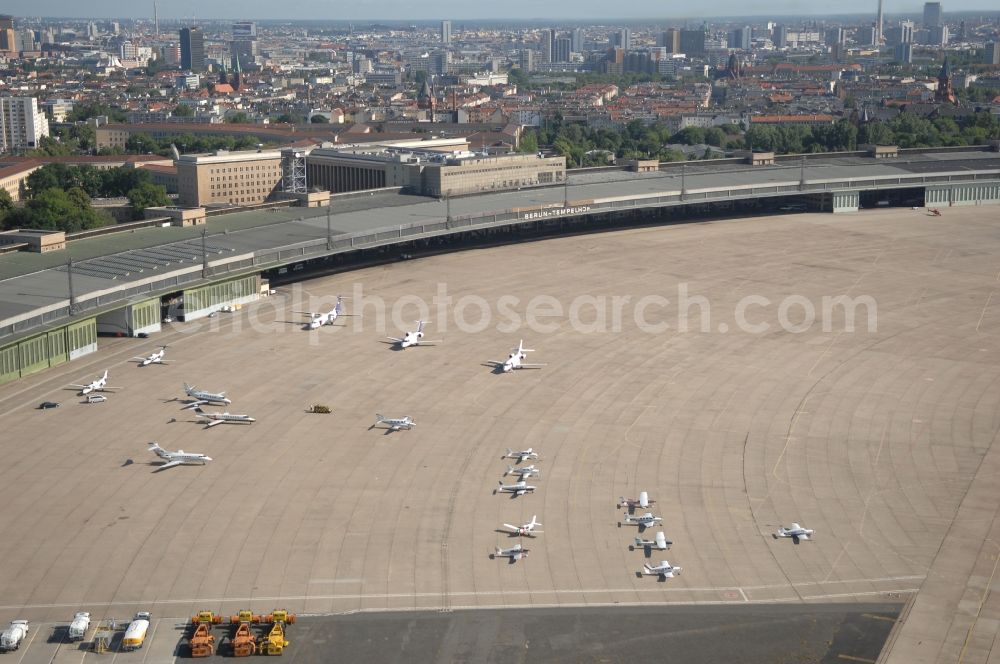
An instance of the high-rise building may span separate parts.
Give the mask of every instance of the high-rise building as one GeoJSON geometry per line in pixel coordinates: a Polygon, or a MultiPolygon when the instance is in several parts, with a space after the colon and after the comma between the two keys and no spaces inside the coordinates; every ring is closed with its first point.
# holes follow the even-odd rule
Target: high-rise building
{"type": "Polygon", "coordinates": [[[254,64],[258,55],[258,42],[254,39],[241,39],[230,42],[230,56],[234,68],[238,62],[243,69],[254,64]]]}
{"type": "Polygon", "coordinates": [[[622,28],[614,32],[609,35],[609,48],[620,48],[628,51],[631,47],[631,32],[629,28],[622,28]]]}
{"type": "Polygon", "coordinates": [[[940,2],[925,2],[923,10],[923,27],[928,28],[939,27],[943,25],[942,18],[942,6],[940,2]]]}
{"type": "Polygon", "coordinates": [[[826,31],[825,41],[828,46],[840,45],[844,45],[846,41],[845,31],[839,27],[831,28],[826,31]]]}
{"type": "Polygon", "coordinates": [[[35,98],[31,97],[0,97],[0,152],[16,152],[37,148],[42,137],[49,136],[49,125],[46,116],[40,111],[35,98]]]}
{"type": "Polygon", "coordinates": [[[194,72],[204,71],[206,65],[203,33],[200,27],[184,27],[180,31],[181,64],[182,68],[194,72]]]}
{"type": "Polygon", "coordinates": [[[895,61],[900,63],[907,64],[912,63],[912,44],[908,42],[901,42],[894,45],[893,56],[895,61]]]}
{"type": "Polygon", "coordinates": [[[237,22],[232,24],[232,34],[233,40],[253,39],[257,39],[257,26],[255,22],[249,21],[251,22],[237,22]]]}
{"type": "Polygon", "coordinates": [[[571,52],[582,53],[584,49],[584,34],[582,28],[576,28],[572,30],[571,37],[571,52]]]}
{"type": "Polygon", "coordinates": [[[0,15],[0,55],[4,55],[9,57],[13,57],[17,55],[17,44],[16,33],[14,27],[14,21],[12,17],[8,15],[0,15]]]}
{"type": "Polygon", "coordinates": [[[944,25],[940,25],[929,28],[928,44],[934,46],[946,46],[949,42],[950,35],[948,26],[944,25]]]}
{"type": "Polygon", "coordinates": [[[898,27],[891,28],[885,31],[884,36],[885,43],[890,46],[895,46],[899,44],[912,44],[914,41],[914,26],[912,22],[908,21],[902,21],[898,27]]]}
{"type": "Polygon", "coordinates": [[[675,28],[671,28],[661,34],[659,40],[659,46],[666,48],[668,53],[681,53],[680,36],[681,31],[675,28]]]}
{"type": "Polygon", "coordinates": [[[440,28],[441,42],[445,45],[450,45],[452,40],[452,24],[450,20],[442,20],[440,28]]]}
{"type": "Polygon", "coordinates": [[[782,25],[775,25],[772,31],[772,42],[776,48],[787,48],[788,44],[788,31],[786,26],[782,25]]]}
{"type": "Polygon", "coordinates": [[[873,45],[879,46],[884,42],[883,35],[884,22],[883,7],[883,0],[878,0],[877,12],[873,42],[873,45]]]}
{"type": "Polygon", "coordinates": [[[1000,65],[1000,42],[990,42],[985,44],[985,48],[981,59],[981,63],[993,65],[1000,65]]]}
{"type": "Polygon", "coordinates": [[[564,63],[569,62],[571,49],[572,39],[563,37],[565,38],[556,38],[554,53],[554,61],[564,63]]]}
{"type": "Polygon", "coordinates": [[[728,46],[729,48],[734,49],[749,50],[751,42],[751,30],[749,26],[735,29],[729,33],[728,46]]]}
{"type": "Polygon", "coordinates": [[[534,52],[528,49],[522,49],[519,54],[519,67],[523,72],[528,73],[535,71],[534,52]]]}
{"type": "Polygon", "coordinates": [[[704,30],[680,30],[680,52],[690,56],[700,56],[705,54],[705,46],[706,34],[704,30]]]}
{"type": "Polygon", "coordinates": [[[548,29],[543,32],[543,53],[545,62],[550,63],[555,61],[554,58],[555,54],[554,51],[555,47],[556,33],[555,29],[548,29]]]}

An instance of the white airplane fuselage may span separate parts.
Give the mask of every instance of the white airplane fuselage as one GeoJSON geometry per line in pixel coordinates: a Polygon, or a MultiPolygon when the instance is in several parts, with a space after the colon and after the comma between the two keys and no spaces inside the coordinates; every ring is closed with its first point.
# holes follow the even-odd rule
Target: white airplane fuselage
{"type": "Polygon", "coordinates": [[[215,403],[228,405],[232,403],[231,399],[227,398],[223,393],[214,393],[198,390],[192,386],[185,385],[185,389],[186,395],[194,399],[207,403],[215,403]]]}

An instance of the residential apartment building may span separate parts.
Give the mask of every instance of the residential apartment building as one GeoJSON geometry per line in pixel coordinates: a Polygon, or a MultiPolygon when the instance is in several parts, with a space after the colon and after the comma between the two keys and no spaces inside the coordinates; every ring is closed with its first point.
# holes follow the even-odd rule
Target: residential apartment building
{"type": "Polygon", "coordinates": [[[48,120],[38,107],[37,100],[32,97],[0,97],[0,152],[16,152],[37,148],[41,139],[49,135],[49,127],[48,120]]]}

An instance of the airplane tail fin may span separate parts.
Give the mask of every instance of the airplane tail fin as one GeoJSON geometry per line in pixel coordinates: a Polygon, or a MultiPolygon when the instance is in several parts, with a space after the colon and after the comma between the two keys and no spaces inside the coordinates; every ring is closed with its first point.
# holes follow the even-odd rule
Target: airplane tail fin
{"type": "Polygon", "coordinates": [[[377,422],[375,423],[380,423],[385,421],[384,415],[380,414],[376,414],[376,418],[377,422]]]}
{"type": "Polygon", "coordinates": [[[184,385],[184,389],[186,393],[189,393],[195,389],[194,386],[191,385],[185,382],[184,385]]]}
{"type": "Polygon", "coordinates": [[[515,469],[514,466],[512,466],[508,465],[508,469],[507,470],[504,474],[504,476],[506,476],[511,473],[513,473],[515,469]]]}

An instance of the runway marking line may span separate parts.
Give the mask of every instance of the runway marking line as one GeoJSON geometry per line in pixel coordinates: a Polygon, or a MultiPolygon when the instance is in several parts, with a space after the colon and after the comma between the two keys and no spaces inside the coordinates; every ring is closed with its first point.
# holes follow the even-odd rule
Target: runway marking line
{"type": "Polygon", "coordinates": [[[875,664],[876,660],[872,659],[866,658],[843,654],[838,654],[837,657],[844,660],[869,663],[870,664],[875,664]]]}
{"type": "Polygon", "coordinates": [[[895,623],[897,619],[884,616],[881,616],[873,614],[864,613],[862,616],[863,617],[875,620],[879,620],[891,622],[895,623]]]}

